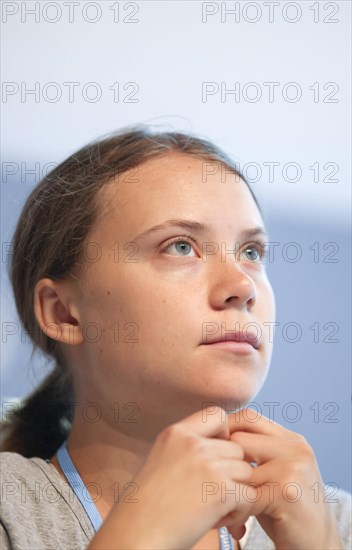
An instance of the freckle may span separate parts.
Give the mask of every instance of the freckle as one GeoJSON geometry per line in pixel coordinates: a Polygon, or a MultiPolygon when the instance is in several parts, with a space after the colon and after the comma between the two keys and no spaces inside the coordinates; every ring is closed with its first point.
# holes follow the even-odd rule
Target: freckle
{"type": "Polygon", "coordinates": [[[110,295],[110,291],[107,291],[107,295],[110,295]]]}
{"type": "Polygon", "coordinates": [[[100,349],[100,353],[104,352],[103,351],[103,349],[100,349]]]}

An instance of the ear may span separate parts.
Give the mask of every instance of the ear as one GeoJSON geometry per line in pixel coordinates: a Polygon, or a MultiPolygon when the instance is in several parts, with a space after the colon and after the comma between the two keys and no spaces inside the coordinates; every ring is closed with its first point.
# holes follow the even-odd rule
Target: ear
{"type": "Polygon", "coordinates": [[[70,291],[71,287],[67,281],[55,281],[49,278],[43,278],[35,284],[34,295],[34,310],[37,321],[40,327],[47,336],[53,339],[69,345],[75,345],[80,344],[85,340],[80,326],[79,313],[72,301],[72,297],[70,291]]]}

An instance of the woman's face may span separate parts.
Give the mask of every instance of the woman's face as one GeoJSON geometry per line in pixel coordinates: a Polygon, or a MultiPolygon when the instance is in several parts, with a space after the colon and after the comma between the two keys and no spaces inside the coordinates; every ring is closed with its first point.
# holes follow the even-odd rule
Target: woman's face
{"type": "Polygon", "coordinates": [[[264,383],[272,353],[271,333],[268,328],[275,318],[274,295],[266,274],[264,263],[260,262],[260,246],[251,243],[256,240],[268,241],[265,235],[246,236],[246,232],[263,225],[263,220],[244,181],[217,164],[174,152],[141,164],[138,170],[127,172],[103,188],[100,214],[87,239],[85,250],[85,268],[75,285],[75,301],[86,340],[80,346],[82,360],[76,374],[79,378],[79,390],[84,399],[122,407],[129,402],[136,403],[141,410],[181,419],[209,403],[221,405],[229,412],[252,399],[264,383]],[[259,347],[243,354],[205,343],[217,338],[227,340],[231,331],[247,332],[247,328],[259,336],[259,347]],[[176,219],[205,225],[203,229],[182,226],[167,221],[176,219]],[[151,231],[152,227],[161,224],[162,228],[151,231]]]}

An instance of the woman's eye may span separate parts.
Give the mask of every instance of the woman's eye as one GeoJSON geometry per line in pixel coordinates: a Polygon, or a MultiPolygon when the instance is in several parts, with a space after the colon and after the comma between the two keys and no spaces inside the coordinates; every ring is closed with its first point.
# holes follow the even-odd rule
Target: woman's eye
{"type": "Polygon", "coordinates": [[[246,247],[243,251],[244,256],[245,254],[245,259],[247,259],[252,262],[262,262],[264,259],[266,252],[265,248],[263,243],[257,242],[259,243],[252,243],[246,246],[246,247]]]}
{"type": "MultiPolygon", "coordinates": [[[[168,250],[172,247],[182,256],[188,257],[191,250],[194,250],[193,246],[191,243],[184,239],[178,239],[171,242],[165,247],[164,247],[162,251],[164,252],[168,250]]],[[[170,255],[174,255],[176,254],[172,254],[170,255]]]]}

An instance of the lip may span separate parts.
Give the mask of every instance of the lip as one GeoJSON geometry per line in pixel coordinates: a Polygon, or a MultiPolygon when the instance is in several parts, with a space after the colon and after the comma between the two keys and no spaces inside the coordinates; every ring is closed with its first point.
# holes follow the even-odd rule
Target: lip
{"type": "Polygon", "coordinates": [[[247,352],[259,349],[259,339],[255,333],[250,331],[240,332],[236,331],[234,332],[226,332],[226,334],[221,336],[208,335],[202,343],[204,345],[221,347],[235,351],[247,351],[247,352]]]}
{"type": "Polygon", "coordinates": [[[223,350],[232,352],[240,355],[253,353],[257,350],[250,343],[246,342],[225,341],[216,342],[211,344],[206,344],[209,348],[223,350]]]}

